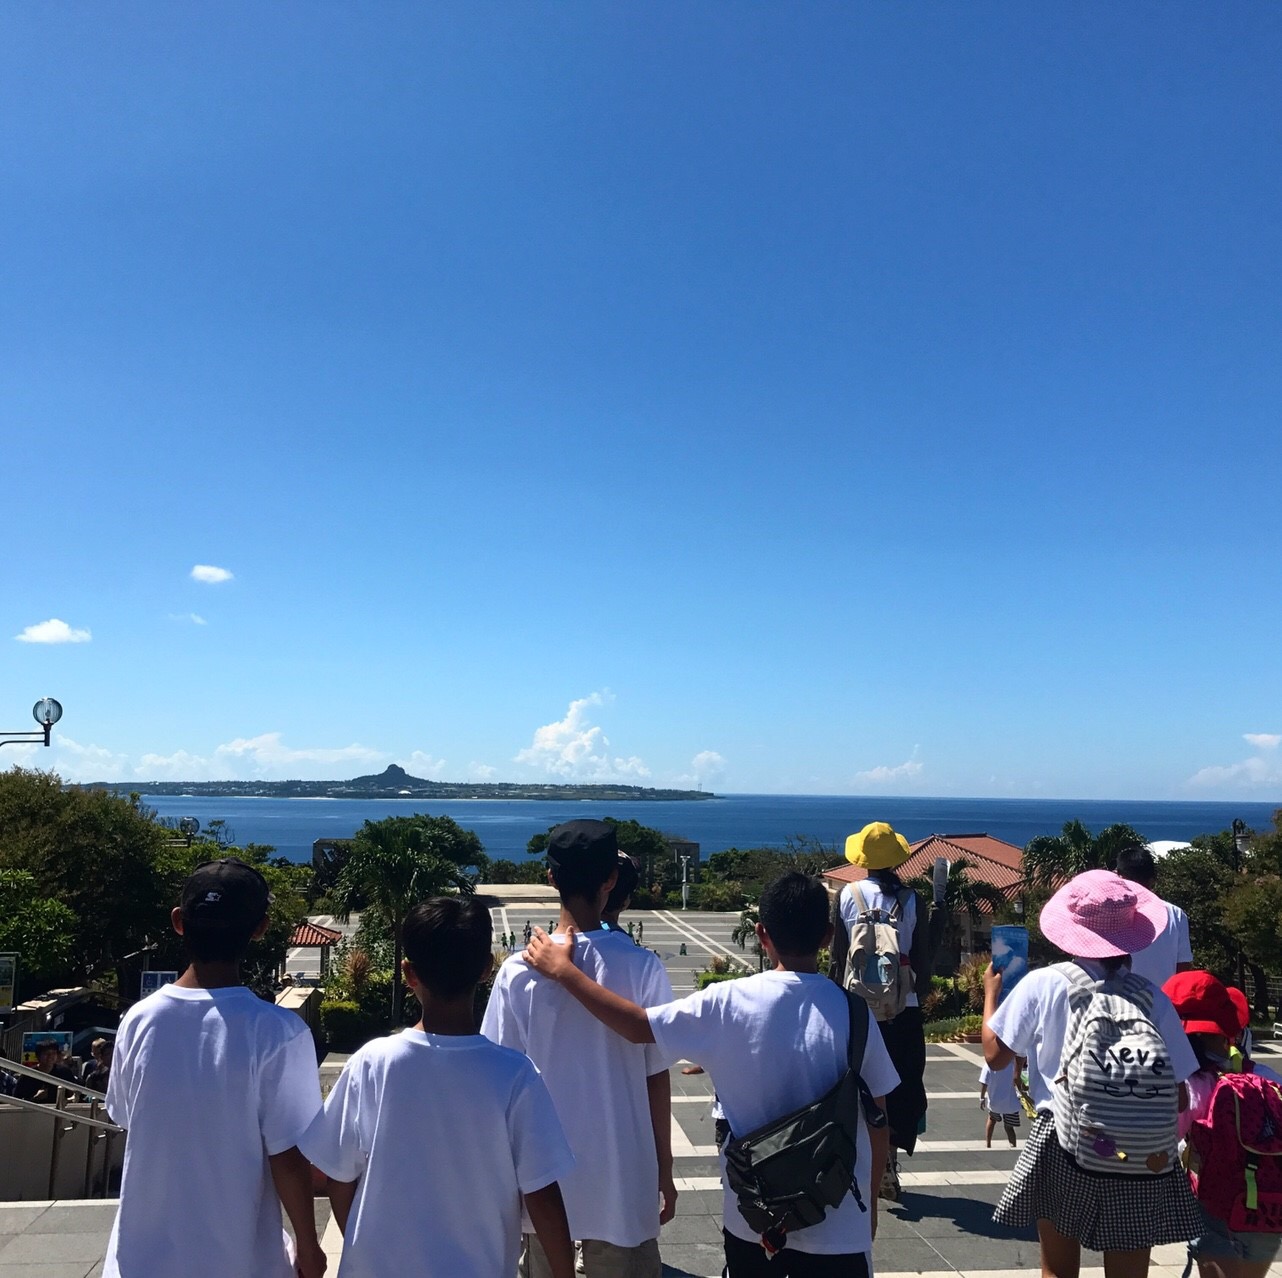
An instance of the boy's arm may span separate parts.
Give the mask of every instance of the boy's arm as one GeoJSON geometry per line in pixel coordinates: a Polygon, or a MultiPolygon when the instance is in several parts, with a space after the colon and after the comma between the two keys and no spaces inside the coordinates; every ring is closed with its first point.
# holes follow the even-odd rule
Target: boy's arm
{"type": "MultiPolygon", "coordinates": [[[[870,1145],[870,1172],[871,1226],[874,1239],[877,1231],[879,1190],[889,1156],[890,1139],[889,1124],[883,1121],[879,1127],[868,1126],[870,1145]]],[[[874,1103],[885,1113],[885,1096],[874,1098],[874,1103]]]]}
{"type": "Polygon", "coordinates": [[[296,1278],[322,1278],[327,1262],[316,1234],[311,1165],[296,1146],[281,1153],[269,1156],[269,1163],[274,1184],[282,1205],[293,1226],[297,1250],[296,1278]]]}
{"type": "Polygon", "coordinates": [[[341,1234],[346,1237],[348,1221],[359,1181],[342,1181],[329,1177],[327,1187],[328,1197],[341,1234]]]}
{"type": "Polygon", "coordinates": [[[565,944],[555,943],[542,929],[537,929],[524,955],[528,964],[543,975],[558,982],[601,1022],[628,1041],[639,1044],[654,1043],[655,1038],[645,1009],[601,986],[577,968],[573,961],[575,930],[572,926],[567,928],[565,944]]]}
{"type": "Polygon", "coordinates": [[[543,1188],[524,1195],[524,1202],[536,1235],[548,1259],[552,1278],[574,1278],[574,1251],[559,1185],[555,1181],[543,1188]]]}
{"type": "Polygon", "coordinates": [[[673,1158],[671,1144],[671,1079],[668,1070],[647,1077],[647,1091],[650,1115],[658,1163],[660,1192],[663,1200],[660,1216],[660,1226],[667,1223],[675,1217],[677,1194],[673,1174],[673,1158]]]}

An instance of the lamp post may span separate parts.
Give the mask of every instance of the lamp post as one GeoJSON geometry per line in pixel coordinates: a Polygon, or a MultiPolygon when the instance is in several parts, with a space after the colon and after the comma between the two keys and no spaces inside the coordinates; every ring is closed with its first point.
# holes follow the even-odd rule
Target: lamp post
{"type": "Polygon", "coordinates": [[[683,869],[682,888],[682,910],[688,910],[689,881],[688,876],[690,857],[682,854],[681,859],[683,869]]]}
{"type": "Polygon", "coordinates": [[[0,732],[0,745],[19,743],[31,744],[40,743],[48,748],[52,728],[60,719],[63,712],[61,704],[55,699],[46,697],[36,702],[32,712],[33,717],[40,726],[40,731],[0,732]]]}
{"type": "MultiPolygon", "coordinates": [[[[1241,874],[1243,857],[1249,851],[1250,839],[1247,825],[1241,818],[1234,818],[1231,828],[1233,840],[1233,863],[1235,873],[1241,874]]],[[[1243,951],[1239,940],[1237,947],[1236,973],[1237,987],[1245,993],[1245,961],[1243,951]]]]}
{"type": "Polygon", "coordinates": [[[198,819],[194,817],[189,816],[181,819],[178,824],[178,829],[185,837],[186,845],[190,846],[194,835],[198,833],[200,829],[200,823],[198,819]]]}

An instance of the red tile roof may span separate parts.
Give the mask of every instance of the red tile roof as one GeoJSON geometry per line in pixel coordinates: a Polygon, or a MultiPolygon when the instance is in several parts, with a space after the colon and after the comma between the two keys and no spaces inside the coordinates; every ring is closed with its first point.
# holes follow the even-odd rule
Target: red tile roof
{"type": "MultiPolygon", "coordinates": [[[[985,882],[1011,895],[1023,879],[1022,849],[983,833],[973,834],[934,834],[911,845],[911,855],[898,872],[904,881],[931,876],[935,859],[942,857],[951,862],[964,859],[969,863],[971,880],[985,882]]],[[[823,878],[835,887],[864,879],[868,874],[863,868],[844,863],[824,873],[823,878]]]]}
{"type": "Polygon", "coordinates": [[[332,946],[342,939],[342,932],[309,922],[298,924],[289,941],[289,947],[319,947],[332,946]]]}

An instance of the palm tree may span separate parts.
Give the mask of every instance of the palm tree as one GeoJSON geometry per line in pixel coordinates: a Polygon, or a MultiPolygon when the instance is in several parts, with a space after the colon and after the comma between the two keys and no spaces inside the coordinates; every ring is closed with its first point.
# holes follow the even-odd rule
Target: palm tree
{"type": "Polygon", "coordinates": [[[1144,843],[1144,837],[1126,823],[1112,824],[1094,836],[1080,820],[1074,819],[1065,823],[1061,834],[1036,836],[1025,846],[1023,862],[1026,880],[1034,886],[1050,888],[1090,869],[1109,868],[1115,864],[1118,852],[1124,847],[1144,843]]]}
{"type": "Polygon", "coordinates": [[[362,900],[385,917],[392,928],[394,951],[392,1025],[400,1023],[403,994],[401,971],[404,920],[413,906],[428,897],[451,893],[472,894],[475,879],[466,870],[475,868],[484,853],[476,833],[464,830],[449,818],[419,814],[365,822],[353,839],[348,856],[333,892],[339,916],[345,919],[362,900]]]}
{"type": "Polygon", "coordinates": [[[756,926],[759,921],[759,910],[756,903],[748,903],[740,913],[739,920],[730,937],[742,950],[748,941],[752,939],[754,952],[758,959],[760,969],[764,956],[760,943],[756,938],[756,926]]]}
{"type": "MultiPolygon", "coordinates": [[[[959,920],[964,915],[969,918],[972,928],[978,924],[980,915],[986,911],[995,914],[1010,904],[1008,897],[1001,889],[972,875],[973,865],[963,857],[950,862],[942,906],[943,923],[938,941],[939,946],[959,944],[959,920]]],[[[920,876],[909,885],[928,900],[933,900],[934,885],[932,877],[920,876]]]]}

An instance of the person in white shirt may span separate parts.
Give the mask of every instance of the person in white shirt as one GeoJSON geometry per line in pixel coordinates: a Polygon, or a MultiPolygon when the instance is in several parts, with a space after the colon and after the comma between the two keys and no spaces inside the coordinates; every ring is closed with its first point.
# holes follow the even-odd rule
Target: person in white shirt
{"type": "MultiPolygon", "coordinates": [[[[580,955],[573,947],[537,932],[527,953],[531,965],[558,982],[592,1014],[631,1043],[655,1043],[669,1056],[700,1060],[710,1076],[730,1134],[743,1135],[821,1098],[846,1072],[852,1000],[817,968],[818,952],[832,937],[826,890],[819,881],[791,871],[768,885],[760,897],[757,937],[774,966],[767,972],[718,984],[664,1006],[647,1009],[604,988],[576,963],[580,955]]],[[[878,1184],[888,1148],[888,1128],[861,1123],[856,1134],[856,1195],[849,1195],[816,1224],[787,1234],[786,1246],[772,1260],[743,1216],[724,1176],[723,1234],[728,1278],[762,1278],[782,1274],[805,1278],[868,1278],[878,1202],[871,1189],[878,1184]]],[[[868,1033],[859,1072],[878,1108],[899,1079],[867,1009],[868,1033]]]]}
{"type": "Polygon", "coordinates": [[[200,865],[185,883],[171,923],[182,936],[190,964],[181,976],[128,1009],[119,1026],[105,1104],[111,1119],[128,1132],[119,1207],[103,1270],[105,1278],[151,1278],[165,1273],[193,1278],[321,1278],[326,1262],[316,1235],[310,1166],[296,1146],[321,1107],[315,1044],[306,1023],[240,984],[239,965],[251,941],[266,931],[271,894],[261,873],[233,857],[200,865]],[[296,1258],[282,1224],[282,1203],[298,1238],[296,1258]]]}
{"type": "MultiPolygon", "coordinates": [[[[1175,973],[1192,969],[1193,961],[1187,914],[1171,902],[1163,902],[1167,913],[1166,924],[1149,946],[1131,956],[1131,971],[1147,979],[1160,989],[1175,973]]],[[[1117,856],[1116,871],[1121,877],[1137,884],[1151,892],[1156,881],[1157,871],[1155,858],[1147,847],[1137,844],[1122,849],[1117,856]]]]}
{"type": "Polygon", "coordinates": [[[1017,1133],[1021,1123],[1020,1073],[1024,1063],[1016,1057],[1002,1069],[994,1070],[984,1063],[979,1072],[980,1092],[980,1106],[987,1114],[985,1129],[986,1146],[990,1149],[997,1122],[1001,1122],[1011,1148],[1017,1145],[1017,1133]]]}
{"type": "MultiPolygon", "coordinates": [[[[1073,1006],[1086,1007],[1075,992],[1073,965],[1063,964],[1029,972],[1001,1003],[1001,974],[989,966],[985,976],[984,1055],[989,1068],[1003,1068],[1018,1055],[1028,1058],[1029,1089],[1038,1117],[994,1214],[995,1222],[1018,1229],[1036,1223],[1046,1278],[1078,1278],[1082,1247],[1103,1252],[1106,1278],[1146,1278],[1152,1246],[1188,1241],[1199,1233],[1201,1218],[1185,1172],[1176,1161],[1154,1174],[1096,1174],[1084,1169],[1060,1146],[1052,1111],[1073,1006]]],[[[1139,988],[1151,992],[1151,1020],[1166,1046],[1172,1074],[1181,1088],[1199,1066],[1171,1002],[1161,991],[1129,978],[1129,955],[1149,945],[1168,919],[1164,902],[1143,888],[1103,869],[1080,874],[1056,892],[1041,912],[1040,925],[1046,939],[1067,954],[1086,975],[1133,1002],[1139,988]]]]}
{"type": "MultiPolygon", "coordinates": [[[[504,963],[496,976],[481,1029],[492,1041],[526,1053],[542,1073],[575,1159],[575,1166],[560,1182],[572,1238],[582,1244],[582,1258],[587,1278],[659,1278],[662,1267],[658,1245],[659,1228],[674,1216],[677,1193],[672,1173],[670,1059],[657,1046],[635,1046],[610,1033],[561,988],[516,956],[504,963]]],[[[618,850],[614,826],[602,821],[570,821],[551,830],[547,847],[549,878],[561,896],[560,932],[572,936],[578,962],[608,988],[647,1007],[671,1000],[671,986],[661,960],[621,931],[602,929],[601,911],[617,878],[618,850]]],[[[540,1241],[527,1233],[522,1278],[545,1278],[549,1271],[540,1241]]]]}
{"type": "Polygon", "coordinates": [[[574,1165],[551,1099],[534,1065],[524,1054],[496,1045],[476,1031],[474,989],[492,968],[492,926],[488,909],[472,898],[433,898],[414,907],[405,920],[403,974],[423,1010],[417,1026],[366,1044],[348,1060],[321,1114],[301,1142],[304,1153],[330,1177],[330,1199],[345,1240],[339,1278],[489,1278],[516,1272],[522,1231],[522,1201],[555,1278],[571,1278],[575,1261],[558,1183],[574,1165]]]}

